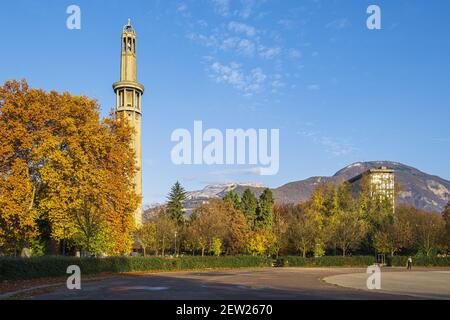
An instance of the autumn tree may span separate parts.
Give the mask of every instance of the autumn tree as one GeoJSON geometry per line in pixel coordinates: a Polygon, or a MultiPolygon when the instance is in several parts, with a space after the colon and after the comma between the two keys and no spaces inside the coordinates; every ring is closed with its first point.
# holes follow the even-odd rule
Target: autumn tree
{"type": "Polygon", "coordinates": [[[346,256],[349,250],[358,249],[367,232],[367,224],[365,220],[355,212],[349,211],[338,211],[331,217],[325,230],[326,239],[336,247],[342,250],[342,256],[346,256]]]}
{"type": "Polygon", "coordinates": [[[284,213],[282,205],[278,205],[274,207],[273,222],[273,231],[275,238],[274,249],[274,253],[278,259],[280,252],[288,246],[288,233],[289,227],[288,223],[289,223],[288,217],[284,213]]]}
{"type": "Polygon", "coordinates": [[[290,237],[294,244],[296,248],[301,254],[305,258],[309,252],[314,251],[317,239],[320,239],[321,222],[321,218],[319,213],[311,209],[302,212],[298,212],[301,213],[291,221],[290,230],[290,237]]]}
{"type": "Polygon", "coordinates": [[[125,121],[121,121],[112,116],[101,121],[99,117],[99,107],[96,101],[83,97],[75,97],[67,93],[46,92],[42,90],[30,89],[25,81],[20,82],[12,81],[0,88],[0,189],[4,191],[0,200],[0,221],[3,230],[9,230],[14,222],[17,233],[7,231],[8,237],[15,237],[14,242],[22,247],[31,242],[37,233],[43,233],[37,227],[37,221],[46,221],[48,236],[55,240],[69,239],[83,249],[92,253],[101,252],[115,254],[129,251],[131,244],[130,232],[133,226],[132,214],[137,206],[137,197],[133,190],[132,178],[135,171],[134,153],[130,146],[132,131],[125,121]],[[21,178],[23,187],[17,187],[14,195],[8,196],[8,189],[4,183],[12,183],[21,178]]]}
{"type": "Polygon", "coordinates": [[[380,229],[375,232],[374,239],[374,246],[377,251],[381,253],[389,254],[393,256],[400,251],[411,247],[413,243],[413,220],[409,211],[405,207],[401,207],[396,210],[396,214],[393,219],[385,222],[380,229]]]}
{"type": "Polygon", "coordinates": [[[37,212],[31,202],[33,190],[32,182],[29,177],[29,173],[27,165],[23,159],[16,159],[11,166],[10,170],[10,174],[0,176],[0,247],[6,253],[12,253],[16,256],[23,247],[29,246],[31,239],[36,236],[37,232],[36,222],[37,216],[37,212]]]}
{"type": "Polygon", "coordinates": [[[153,222],[147,222],[145,223],[134,231],[134,237],[136,241],[137,241],[143,250],[143,255],[146,256],[147,250],[152,250],[156,251],[157,249],[157,229],[156,224],[153,220],[153,222]]]}
{"type": "Polygon", "coordinates": [[[197,240],[197,246],[201,251],[201,255],[204,256],[206,251],[209,250],[212,246],[214,239],[224,239],[227,231],[226,228],[226,217],[225,213],[222,209],[222,200],[215,200],[203,205],[195,210],[194,211],[191,217],[191,225],[190,225],[197,240]]]}
{"type": "MultiPolygon", "coordinates": [[[[368,225],[368,235],[373,236],[375,232],[379,229],[388,221],[393,218],[394,210],[394,200],[388,193],[375,191],[369,176],[364,176],[361,180],[360,188],[358,193],[357,200],[359,213],[362,214],[368,225]]],[[[395,189],[397,190],[401,187],[396,183],[395,189]]],[[[397,195],[398,191],[394,191],[394,199],[397,195]]]]}
{"type": "Polygon", "coordinates": [[[222,247],[222,241],[218,238],[214,238],[212,242],[211,249],[211,253],[215,256],[220,256],[222,252],[223,248],[222,247]]]}
{"type": "Polygon", "coordinates": [[[274,250],[274,245],[276,241],[274,233],[269,229],[258,229],[250,232],[247,243],[247,251],[253,255],[257,255],[272,254],[274,250]]]}
{"type": "Polygon", "coordinates": [[[63,104],[70,106],[70,111],[63,117],[62,132],[72,132],[64,135],[63,147],[47,152],[47,164],[42,170],[42,177],[47,183],[46,197],[41,202],[41,208],[48,213],[48,217],[52,225],[52,238],[58,240],[71,237],[79,247],[90,253],[100,253],[117,254],[129,252],[131,248],[131,233],[134,227],[133,214],[137,206],[138,200],[133,188],[133,178],[135,171],[134,151],[130,148],[131,142],[131,129],[127,124],[126,120],[113,118],[99,122],[97,111],[98,107],[93,101],[89,101],[85,104],[71,102],[70,97],[65,98],[70,99],[63,104]]]}
{"type": "Polygon", "coordinates": [[[442,214],[444,220],[445,226],[445,236],[444,241],[445,245],[447,248],[447,250],[450,250],[450,201],[449,201],[446,206],[442,214]]]}
{"type": "Polygon", "coordinates": [[[418,250],[427,256],[431,256],[437,252],[444,237],[445,233],[445,224],[441,217],[434,213],[430,212],[418,211],[416,215],[416,222],[413,230],[415,236],[416,246],[418,250]]]}
{"type": "Polygon", "coordinates": [[[245,244],[248,237],[250,228],[248,226],[246,218],[242,211],[236,208],[233,202],[225,200],[221,204],[221,209],[225,217],[225,226],[226,230],[223,241],[224,246],[227,254],[236,254],[244,252],[245,244]]]}
{"type": "Polygon", "coordinates": [[[172,218],[165,210],[161,210],[154,218],[153,222],[155,223],[156,229],[156,254],[160,253],[163,256],[165,256],[166,252],[169,248],[172,248],[175,240],[175,233],[178,232],[178,226],[176,222],[172,218]]]}
{"type": "Polygon", "coordinates": [[[229,199],[225,200],[214,200],[209,202],[194,210],[191,216],[187,232],[191,238],[190,245],[200,250],[202,255],[209,251],[213,251],[212,248],[215,239],[219,239],[223,246],[223,251],[227,254],[233,254],[242,253],[245,248],[248,232],[248,228],[244,214],[233,206],[233,202],[229,199]]]}
{"type": "Polygon", "coordinates": [[[38,205],[37,200],[41,195],[45,186],[40,174],[40,170],[45,162],[45,150],[49,144],[58,145],[53,138],[55,129],[54,123],[58,123],[59,109],[57,105],[58,95],[54,93],[48,94],[41,90],[31,90],[26,82],[8,81],[0,89],[0,227],[0,236],[7,252],[17,252],[29,244],[32,239],[37,233],[36,221],[40,214],[37,209],[38,205]]]}

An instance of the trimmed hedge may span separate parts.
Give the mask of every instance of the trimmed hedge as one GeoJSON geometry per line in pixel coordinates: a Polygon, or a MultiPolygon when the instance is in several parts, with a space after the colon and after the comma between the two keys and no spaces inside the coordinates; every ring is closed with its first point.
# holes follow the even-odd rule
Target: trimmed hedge
{"type": "Polygon", "coordinates": [[[0,258],[0,281],[11,280],[28,280],[32,279],[67,276],[66,271],[68,266],[73,265],[78,265],[83,275],[93,274],[97,274],[105,272],[129,272],[152,271],[191,270],[213,268],[234,268],[263,267],[272,266],[273,260],[261,257],[245,256],[205,257],[159,258],[161,257],[113,257],[98,259],[100,258],[84,258],[47,256],[26,259],[20,258],[0,258]]]}
{"type": "MultiPolygon", "coordinates": [[[[349,257],[335,256],[328,256],[317,258],[304,258],[297,256],[289,256],[277,260],[277,266],[294,267],[366,267],[376,263],[375,257],[371,256],[353,256],[349,257]]],[[[429,267],[434,266],[439,267],[450,266],[450,257],[430,257],[423,256],[419,257],[413,257],[413,266],[425,266],[429,267]]],[[[386,257],[387,260],[390,260],[391,265],[395,267],[402,267],[406,266],[408,257],[404,256],[396,256],[392,257],[386,257]]]]}
{"type": "Polygon", "coordinates": [[[316,258],[305,258],[298,256],[290,256],[280,259],[284,261],[277,262],[277,265],[289,267],[365,267],[371,265],[373,265],[376,261],[375,257],[371,256],[351,256],[346,257],[340,256],[327,256],[316,258]]]}
{"type": "MultiPolygon", "coordinates": [[[[450,266],[450,257],[431,257],[421,256],[419,257],[412,257],[413,261],[413,267],[416,266],[427,266],[425,267],[433,266],[442,267],[446,266],[450,266]]],[[[391,260],[392,266],[399,267],[406,267],[408,257],[404,256],[395,256],[391,258],[391,260]]]]}
{"type": "MultiPolygon", "coordinates": [[[[268,267],[272,266],[274,260],[263,257],[248,256],[196,257],[189,256],[174,258],[146,257],[122,257],[96,258],[48,257],[24,258],[0,258],[0,281],[11,280],[25,280],[67,276],[66,271],[69,265],[78,265],[81,269],[82,275],[89,275],[110,272],[116,273],[127,272],[162,271],[191,270],[230,268],[247,268],[268,267]]],[[[366,267],[375,263],[375,256],[353,256],[349,257],[335,256],[328,256],[317,258],[304,258],[297,256],[287,256],[277,260],[276,265],[280,267],[366,267]]],[[[450,266],[450,257],[443,258],[433,257],[413,257],[413,266],[450,266]]],[[[402,267],[406,266],[407,257],[401,256],[394,256],[391,261],[393,266],[402,267]]]]}

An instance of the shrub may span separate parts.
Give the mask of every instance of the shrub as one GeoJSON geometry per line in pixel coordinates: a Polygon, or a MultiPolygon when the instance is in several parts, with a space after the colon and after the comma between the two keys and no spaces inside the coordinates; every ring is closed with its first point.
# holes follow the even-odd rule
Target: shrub
{"type": "Polygon", "coordinates": [[[363,267],[367,266],[372,265],[376,262],[374,257],[370,256],[351,256],[346,257],[340,256],[328,256],[313,258],[303,258],[299,256],[289,256],[285,258],[285,259],[290,267],[363,267]]]}
{"type": "Polygon", "coordinates": [[[19,258],[0,258],[0,281],[9,280],[22,280],[53,277],[61,277],[66,276],[67,267],[71,265],[78,265],[83,275],[104,273],[105,272],[129,272],[152,271],[187,270],[215,268],[232,268],[263,267],[272,265],[272,260],[263,257],[243,256],[207,257],[185,257],[173,258],[151,257],[112,257],[100,259],[96,258],[53,257],[36,257],[27,259],[19,258]]]}
{"type": "MultiPolygon", "coordinates": [[[[443,266],[450,266],[450,257],[439,257],[435,256],[431,257],[423,256],[419,256],[417,257],[413,257],[413,266],[438,266],[436,267],[443,266]]],[[[393,257],[392,258],[392,266],[401,267],[406,267],[408,257],[406,256],[395,256],[393,257]]]]}

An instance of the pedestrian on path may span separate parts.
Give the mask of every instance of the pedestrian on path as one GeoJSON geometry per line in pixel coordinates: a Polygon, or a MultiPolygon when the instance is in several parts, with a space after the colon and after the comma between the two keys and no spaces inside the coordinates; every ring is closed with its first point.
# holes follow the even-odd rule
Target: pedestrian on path
{"type": "Polygon", "coordinates": [[[412,258],[410,255],[407,260],[407,269],[408,271],[412,270],[412,261],[413,263],[412,258]]]}

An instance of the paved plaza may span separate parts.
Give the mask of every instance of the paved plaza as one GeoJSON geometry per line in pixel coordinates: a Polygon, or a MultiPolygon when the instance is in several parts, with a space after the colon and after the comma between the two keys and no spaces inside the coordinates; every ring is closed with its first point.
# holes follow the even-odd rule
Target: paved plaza
{"type": "MultiPolygon", "coordinates": [[[[378,291],[392,294],[405,295],[425,299],[446,299],[450,300],[450,271],[439,270],[441,271],[426,271],[404,272],[381,272],[381,289],[378,291]]],[[[347,288],[352,288],[364,291],[368,291],[366,283],[368,275],[364,273],[353,274],[347,274],[331,276],[324,279],[325,282],[347,288]]]]}
{"type": "Polygon", "coordinates": [[[262,269],[192,272],[176,272],[120,275],[97,281],[83,281],[81,290],[69,290],[62,285],[43,292],[37,292],[27,297],[31,299],[46,300],[52,299],[63,300],[83,299],[92,300],[113,300],[117,299],[134,300],[222,300],[226,299],[239,300],[269,300],[273,299],[300,300],[342,299],[347,300],[446,299],[450,299],[450,269],[422,269],[408,273],[403,269],[383,269],[382,276],[382,290],[368,290],[365,285],[368,276],[365,269],[351,268],[264,268],[262,269]]]}

